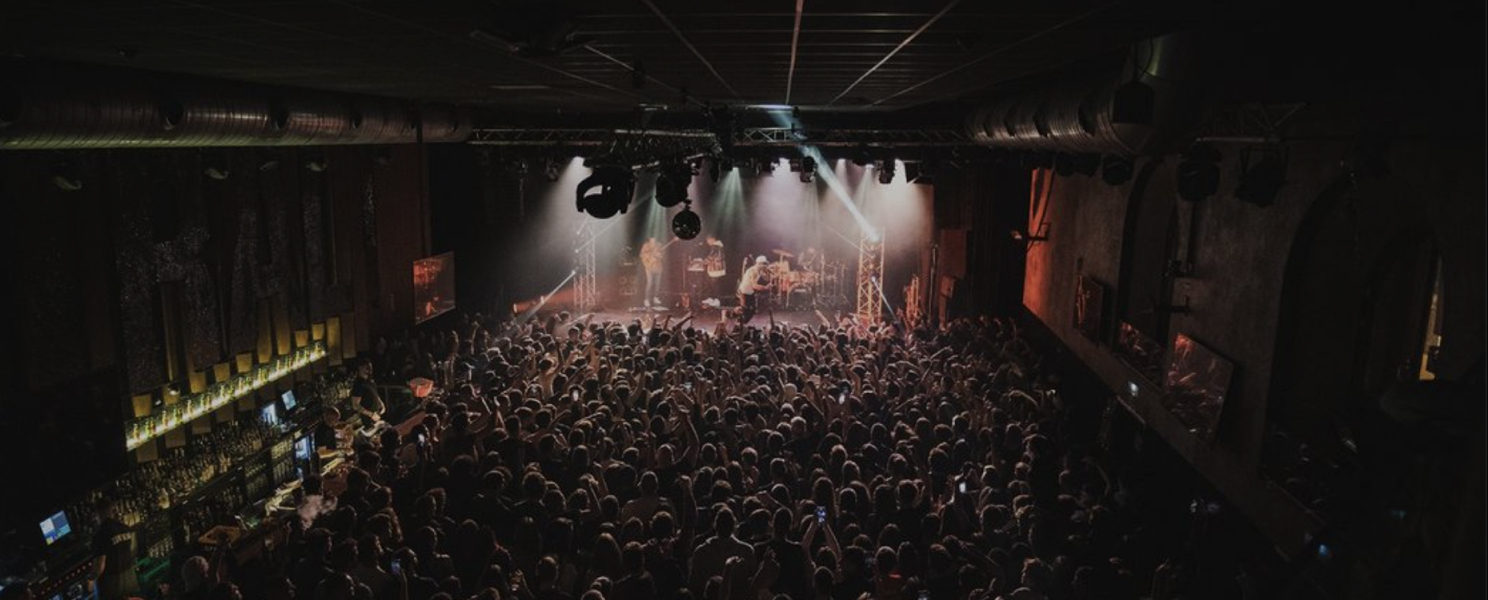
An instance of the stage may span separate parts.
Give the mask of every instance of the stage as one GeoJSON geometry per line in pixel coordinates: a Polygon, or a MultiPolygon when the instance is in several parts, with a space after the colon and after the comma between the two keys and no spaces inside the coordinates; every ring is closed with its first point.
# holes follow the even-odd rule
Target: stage
{"type": "MultiPolygon", "coordinates": [[[[726,305],[722,310],[710,308],[696,307],[692,310],[681,308],[669,308],[665,310],[656,310],[611,308],[595,311],[594,318],[595,322],[606,321],[628,323],[638,319],[655,318],[658,323],[663,322],[670,316],[672,325],[684,318],[691,312],[692,320],[689,326],[711,331],[734,310],[726,305]]],[[[824,324],[823,317],[835,325],[841,317],[852,317],[850,312],[822,309],[819,315],[810,308],[802,309],[761,310],[750,322],[750,326],[765,327],[772,322],[794,326],[813,327],[824,324]]]]}

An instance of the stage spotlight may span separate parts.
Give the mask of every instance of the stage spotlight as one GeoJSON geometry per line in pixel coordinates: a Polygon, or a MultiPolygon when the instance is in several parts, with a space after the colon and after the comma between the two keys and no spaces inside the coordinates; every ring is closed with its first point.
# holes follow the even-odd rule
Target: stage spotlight
{"type": "Polygon", "coordinates": [[[687,201],[688,188],[694,174],[689,166],[682,164],[664,168],[657,178],[656,185],[656,200],[660,206],[669,208],[687,201]]]}
{"type": "Polygon", "coordinates": [[[1068,160],[1069,163],[1068,168],[1075,174],[1083,175],[1088,177],[1094,176],[1099,169],[1100,165],[1100,159],[1099,155],[1091,154],[1078,154],[1070,156],[1068,160]]]}
{"type": "Polygon", "coordinates": [[[1176,168],[1177,190],[1180,198],[1193,202],[1205,199],[1217,192],[1220,176],[1218,162],[1220,158],[1218,151],[1204,144],[1196,144],[1183,154],[1183,159],[1176,168]]]}
{"type": "Polygon", "coordinates": [[[773,172],[775,166],[773,162],[764,158],[758,158],[751,161],[753,164],[753,170],[756,176],[762,176],[773,172]]]}
{"type": "Polygon", "coordinates": [[[873,163],[873,159],[869,149],[865,146],[859,146],[853,155],[852,162],[859,167],[865,167],[873,163]]]}
{"type": "Polygon", "coordinates": [[[690,209],[690,202],[688,202],[681,212],[675,215],[672,221],[672,231],[677,238],[684,240],[690,240],[695,238],[701,231],[701,224],[700,217],[690,209]]]}
{"type": "Polygon", "coordinates": [[[895,160],[884,160],[882,166],[878,170],[878,180],[880,184],[888,185],[892,183],[896,174],[895,160]]]}
{"type": "Polygon", "coordinates": [[[328,167],[328,161],[323,155],[313,155],[305,162],[305,167],[312,172],[324,172],[328,167]]]}
{"type": "Polygon", "coordinates": [[[633,192],[634,184],[634,175],[627,169],[616,167],[599,167],[594,173],[579,184],[576,193],[577,210],[601,219],[606,219],[626,211],[633,192]],[[597,187],[599,192],[592,194],[587,193],[597,187]]]}
{"type": "Polygon", "coordinates": [[[904,164],[905,170],[905,177],[907,182],[915,182],[920,176],[922,172],[921,164],[917,162],[907,162],[904,164]]]}
{"type": "Polygon", "coordinates": [[[907,182],[923,185],[934,185],[934,173],[937,165],[931,160],[926,160],[918,162],[906,162],[904,166],[905,170],[905,178],[907,182]]]}
{"type": "Polygon", "coordinates": [[[1234,194],[1243,201],[1262,207],[1273,205],[1277,195],[1286,182],[1286,159],[1275,152],[1269,152],[1251,164],[1251,157],[1246,157],[1239,183],[1234,194]]]}
{"type": "Polygon", "coordinates": [[[1119,186],[1131,180],[1134,174],[1134,162],[1129,158],[1117,155],[1106,155],[1101,162],[1101,175],[1104,182],[1112,186],[1119,186]]]}
{"type": "Polygon", "coordinates": [[[817,163],[813,156],[806,156],[801,159],[800,166],[800,171],[799,178],[802,183],[812,183],[817,169],[817,163]]]}
{"type": "Polygon", "coordinates": [[[1057,154],[1054,159],[1054,170],[1056,174],[1061,177],[1067,177],[1074,174],[1073,159],[1072,155],[1062,154],[1057,154]]]}

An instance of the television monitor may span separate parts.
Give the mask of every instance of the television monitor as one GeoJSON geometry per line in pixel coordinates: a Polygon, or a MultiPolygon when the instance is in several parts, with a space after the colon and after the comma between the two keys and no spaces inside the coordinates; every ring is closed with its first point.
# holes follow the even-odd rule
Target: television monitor
{"type": "Polygon", "coordinates": [[[40,527],[45,543],[49,546],[60,540],[72,532],[66,516],[65,511],[59,511],[41,522],[40,527]]]}
{"type": "Polygon", "coordinates": [[[451,252],[417,260],[413,264],[413,303],[415,323],[421,323],[455,309],[455,269],[454,254],[451,252]]]}
{"type": "Polygon", "coordinates": [[[1171,413],[1193,434],[1206,441],[1212,441],[1234,372],[1233,363],[1184,334],[1179,333],[1174,338],[1165,374],[1163,405],[1171,413]]]}
{"type": "Polygon", "coordinates": [[[270,403],[261,409],[261,417],[264,423],[273,426],[278,426],[280,422],[278,410],[278,405],[274,403],[270,403]]]}
{"type": "Polygon", "coordinates": [[[283,406],[283,408],[286,414],[291,412],[297,407],[297,401],[293,389],[285,391],[281,395],[281,399],[283,406]]]}

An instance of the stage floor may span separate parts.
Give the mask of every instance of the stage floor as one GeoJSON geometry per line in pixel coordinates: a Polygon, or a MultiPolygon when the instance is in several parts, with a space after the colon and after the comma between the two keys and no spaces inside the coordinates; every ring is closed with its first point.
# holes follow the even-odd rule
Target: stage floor
{"type": "MultiPolygon", "coordinates": [[[[847,314],[834,309],[820,309],[820,316],[812,309],[779,309],[772,311],[765,310],[755,315],[749,325],[760,327],[768,326],[773,316],[773,322],[795,326],[815,327],[824,323],[823,318],[836,324],[838,318],[847,314]]],[[[665,310],[656,310],[611,308],[601,309],[595,313],[595,321],[610,321],[626,323],[649,316],[661,320],[670,315],[674,324],[689,314],[689,309],[672,307],[665,310]]],[[[711,330],[728,314],[732,312],[732,306],[721,309],[694,307],[691,311],[693,318],[690,326],[711,330]]]]}

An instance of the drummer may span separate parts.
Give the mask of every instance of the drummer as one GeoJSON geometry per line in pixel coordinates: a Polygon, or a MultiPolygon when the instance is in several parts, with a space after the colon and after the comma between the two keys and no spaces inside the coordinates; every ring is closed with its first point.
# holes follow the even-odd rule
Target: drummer
{"type": "Polygon", "coordinates": [[[823,258],[818,249],[814,247],[807,247],[801,254],[799,258],[801,268],[806,271],[811,272],[816,272],[820,270],[822,258],[823,258]]]}

